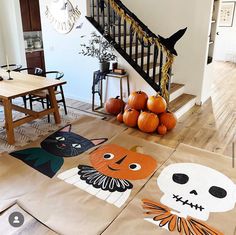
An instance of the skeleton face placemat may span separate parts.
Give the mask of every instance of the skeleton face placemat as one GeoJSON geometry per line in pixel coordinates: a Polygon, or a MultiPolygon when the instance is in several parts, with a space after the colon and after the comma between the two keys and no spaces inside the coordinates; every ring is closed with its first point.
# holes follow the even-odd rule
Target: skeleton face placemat
{"type": "Polygon", "coordinates": [[[232,167],[232,159],[185,145],[181,144],[166,163],[159,169],[143,189],[105,232],[104,235],[113,234],[159,234],[206,235],[234,235],[236,227],[236,209],[235,205],[236,201],[236,171],[232,167]]]}
{"type": "Polygon", "coordinates": [[[61,234],[99,234],[104,231],[109,224],[113,221],[129,202],[153,175],[157,168],[161,166],[169,157],[174,150],[163,146],[148,142],[138,138],[132,137],[123,133],[109,141],[103,145],[98,147],[89,154],[84,154],[83,157],[78,159],[76,164],[57,175],[57,180],[54,178],[51,182],[43,184],[40,188],[18,200],[19,205],[47,226],[61,234]]]}
{"type": "Polygon", "coordinates": [[[79,159],[84,152],[88,152],[99,146],[106,143],[111,138],[124,130],[124,128],[106,122],[101,120],[89,117],[82,116],[75,123],[66,125],[53,133],[43,137],[39,140],[16,151],[9,153],[5,153],[1,154],[0,159],[0,212],[5,209],[15,201],[16,199],[24,194],[29,192],[42,183],[56,177],[56,175],[63,171],[79,159]]]}

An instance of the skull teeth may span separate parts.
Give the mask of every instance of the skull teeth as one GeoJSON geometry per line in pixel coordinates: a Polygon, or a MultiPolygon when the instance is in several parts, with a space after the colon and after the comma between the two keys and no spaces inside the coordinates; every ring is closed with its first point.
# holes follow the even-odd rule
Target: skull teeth
{"type": "Polygon", "coordinates": [[[195,208],[197,210],[199,209],[200,211],[204,210],[204,206],[203,208],[200,204],[200,206],[197,204],[193,204],[191,201],[189,204],[189,200],[183,200],[181,199],[183,198],[178,195],[173,194],[173,199],[176,199],[176,202],[182,202],[183,205],[187,205],[191,207],[191,208],[195,208]]]}

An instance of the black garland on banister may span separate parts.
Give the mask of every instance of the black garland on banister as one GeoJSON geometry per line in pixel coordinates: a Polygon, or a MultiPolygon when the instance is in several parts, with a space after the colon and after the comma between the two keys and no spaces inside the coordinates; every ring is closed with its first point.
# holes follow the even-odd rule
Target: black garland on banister
{"type": "MultiPolygon", "coordinates": [[[[187,29],[187,27],[178,31],[168,38],[165,38],[159,35],[158,36],[153,33],[136,15],[132,12],[119,0],[115,0],[115,1],[120,8],[124,10],[124,12],[135,20],[146,33],[146,34],[150,36],[148,37],[159,38],[160,42],[173,54],[177,56],[178,55],[174,47],[177,42],[185,33],[187,29]]],[[[103,2],[105,1],[103,0],[102,0],[103,2]]]]}

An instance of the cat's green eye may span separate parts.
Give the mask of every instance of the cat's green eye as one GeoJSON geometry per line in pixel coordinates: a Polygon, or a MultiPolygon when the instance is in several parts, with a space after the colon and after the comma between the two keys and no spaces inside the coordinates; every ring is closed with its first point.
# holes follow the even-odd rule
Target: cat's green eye
{"type": "Polygon", "coordinates": [[[59,141],[65,141],[65,137],[56,137],[56,140],[59,141]]]}
{"type": "Polygon", "coordinates": [[[81,145],[79,144],[72,144],[72,147],[77,148],[81,148],[81,145]]]}

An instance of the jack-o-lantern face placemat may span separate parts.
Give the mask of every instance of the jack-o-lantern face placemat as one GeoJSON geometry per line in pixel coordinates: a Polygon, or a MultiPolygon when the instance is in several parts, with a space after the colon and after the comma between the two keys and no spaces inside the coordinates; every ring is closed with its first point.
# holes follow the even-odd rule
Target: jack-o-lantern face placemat
{"type": "Polygon", "coordinates": [[[18,200],[19,205],[47,226],[61,234],[100,234],[114,220],[130,201],[152,176],[158,167],[160,167],[169,157],[173,151],[172,149],[134,137],[132,137],[123,133],[113,139],[109,142],[97,148],[89,154],[84,154],[82,158],[78,159],[77,163],[58,175],[56,179],[44,184],[34,192],[31,193],[18,200]]]}
{"type": "Polygon", "coordinates": [[[39,140],[11,153],[5,153],[1,154],[0,161],[0,212],[13,203],[17,197],[29,192],[39,185],[41,182],[49,181],[58,174],[66,169],[80,158],[84,152],[88,152],[105,143],[114,136],[122,132],[124,128],[106,122],[95,118],[82,116],[75,123],[66,125],[53,133],[43,137],[39,140]]]}
{"type": "Polygon", "coordinates": [[[166,163],[162,166],[126,208],[102,235],[135,234],[146,234],[151,235],[162,234],[169,235],[173,234],[186,235],[206,235],[234,235],[236,227],[236,183],[236,171],[232,167],[232,159],[185,145],[181,144],[166,163]]]}

